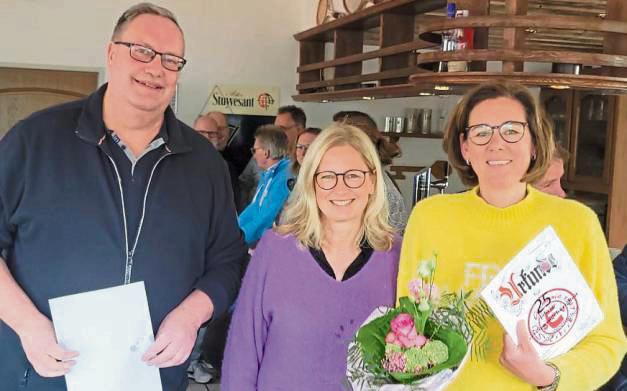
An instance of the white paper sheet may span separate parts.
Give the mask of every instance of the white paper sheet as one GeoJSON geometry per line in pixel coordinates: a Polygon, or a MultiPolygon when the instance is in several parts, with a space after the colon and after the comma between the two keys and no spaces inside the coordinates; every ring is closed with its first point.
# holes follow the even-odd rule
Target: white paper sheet
{"type": "Polygon", "coordinates": [[[49,300],[53,322],[58,342],[63,346],[80,353],[76,364],[66,376],[68,391],[162,391],[159,370],[144,363],[141,358],[154,340],[144,283],[138,282],[132,284],[56,298],[49,300]]]}
{"type": "Polygon", "coordinates": [[[514,342],[517,342],[516,325],[519,320],[524,320],[531,337],[531,342],[542,359],[546,360],[561,355],[572,348],[603,320],[603,314],[592,291],[553,228],[548,226],[525,246],[495,277],[486,287],[481,294],[514,342]]]}

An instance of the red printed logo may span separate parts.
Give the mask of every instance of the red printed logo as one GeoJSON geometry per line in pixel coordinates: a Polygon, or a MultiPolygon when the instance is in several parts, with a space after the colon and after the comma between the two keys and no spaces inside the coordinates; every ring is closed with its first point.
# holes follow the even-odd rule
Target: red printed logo
{"type": "Polygon", "coordinates": [[[578,316],[579,309],[576,296],[571,292],[565,289],[560,288],[556,288],[548,291],[541,295],[533,304],[530,310],[528,320],[528,326],[532,337],[539,345],[552,345],[564,338],[572,329],[578,316]]]}
{"type": "Polygon", "coordinates": [[[268,110],[269,107],[274,104],[275,100],[274,99],[270,94],[266,93],[262,93],[257,98],[260,109],[261,108],[268,110]]]}

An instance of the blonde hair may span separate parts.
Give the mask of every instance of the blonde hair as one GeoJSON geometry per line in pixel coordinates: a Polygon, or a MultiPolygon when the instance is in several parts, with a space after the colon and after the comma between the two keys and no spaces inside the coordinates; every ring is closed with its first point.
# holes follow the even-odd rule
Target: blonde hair
{"type": "Polygon", "coordinates": [[[329,149],[339,146],[349,146],[358,151],[375,178],[375,191],[369,198],[363,215],[361,229],[356,238],[355,244],[359,246],[364,239],[374,250],[383,251],[389,250],[392,246],[394,234],[393,228],[388,224],[388,204],[385,194],[382,168],[375,147],[364,132],[353,126],[342,124],[335,124],[323,130],[313,142],[304,158],[300,173],[293,192],[284,211],[282,224],[275,229],[279,234],[293,234],[303,246],[320,249],[323,231],[321,225],[320,212],[316,201],[315,174],[322,159],[329,149]]]}

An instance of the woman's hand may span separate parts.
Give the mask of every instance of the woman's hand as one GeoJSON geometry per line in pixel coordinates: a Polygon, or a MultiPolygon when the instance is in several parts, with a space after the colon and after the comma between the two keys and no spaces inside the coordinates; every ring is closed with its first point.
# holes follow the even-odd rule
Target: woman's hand
{"type": "Polygon", "coordinates": [[[503,348],[499,361],[506,369],[525,382],[538,387],[549,385],[553,383],[555,376],[555,371],[542,360],[531,343],[529,334],[523,319],[517,323],[517,331],[518,345],[516,345],[506,332],[504,333],[503,348]]]}

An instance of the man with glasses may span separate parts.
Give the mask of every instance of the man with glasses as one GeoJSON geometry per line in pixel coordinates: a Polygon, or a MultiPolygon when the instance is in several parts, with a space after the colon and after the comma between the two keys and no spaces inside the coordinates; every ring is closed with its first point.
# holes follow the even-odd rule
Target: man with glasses
{"type": "Polygon", "coordinates": [[[227,173],[219,154],[198,134],[177,119],[169,107],[180,72],[185,65],[183,33],[173,14],[164,8],[144,3],[129,8],[119,19],[107,48],[106,65],[110,81],[85,99],[38,112],[17,124],[0,142],[0,252],[4,259],[0,259],[0,380],[3,389],[65,390],[64,376],[75,363],[88,358],[56,342],[48,299],[141,281],[145,284],[155,340],[142,357],[146,364],[161,368],[161,379],[164,391],[182,391],[186,389],[186,363],[200,325],[223,313],[233,302],[238,290],[246,250],[239,231],[227,173]]]}
{"type": "Polygon", "coordinates": [[[288,139],[288,152],[291,154],[295,148],[297,137],[306,127],[306,116],[303,110],[299,107],[292,105],[283,106],[278,109],[278,113],[275,119],[274,124],[282,129],[285,133],[288,139]]]}
{"type": "Polygon", "coordinates": [[[230,129],[228,125],[226,116],[220,112],[214,111],[198,117],[194,123],[194,129],[200,133],[204,137],[213,144],[216,149],[221,152],[225,149],[229,140],[230,133],[230,129]]]}
{"type": "Polygon", "coordinates": [[[236,168],[233,163],[224,152],[230,137],[230,129],[225,115],[220,112],[214,111],[198,117],[195,121],[193,127],[196,131],[208,140],[220,153],[227,165],[229,172],[235,205],[239,205],[239,181],[236,168]]]}
{"type": "Polygon", "coordinates": [[[288,143],[286,134],[281,128],[271,125],[261,126],[256,132],[254,145],[251,149],[252,155],[258,166],[262,171],[259,183],[252,201],[239,216],[239,225],[244,234],[245,241],[249,246],[253,247],[267,229],[271,228],[289,195],[288,180],[290,176],[290,162],[287,157],[287,147],[288,143]]]}
{"type": "MultiPolygon", "coordinates": [[[[297,136],[306,128],[306,116],[304,110],[294,105],[290,105],[280,107],[275,118],[274,125],[280,128],[287,135],[287,140],[288,156],[292,156],[296,145],[297,136]]],[[[239,183],[242,203],[246,205],[251,202],[260,179],[261,170],[256,164],[254,158],[251,158],[239,177],[239,183]]]]}

